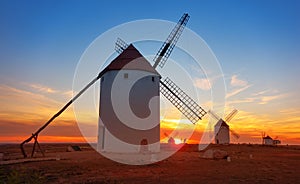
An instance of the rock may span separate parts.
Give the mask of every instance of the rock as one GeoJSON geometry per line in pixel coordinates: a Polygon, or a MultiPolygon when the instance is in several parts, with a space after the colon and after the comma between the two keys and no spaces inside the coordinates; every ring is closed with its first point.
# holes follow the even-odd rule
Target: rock
{"type": "Polygon", "coordinates": [[[216,149],[209,149],[205,151],[202,157],[204,158],[211,159],[225,159],[229,156],[228,155],[227,151],[216,149]]]}
{"type": "Polygon", "coordinates": [[[229,155],[227,158],[227,162],[231,162],[231,157],[229,155]]]}
{"type": "Polygon", "coordinates": [[[213,150],[211,149],[207,150],[206,150],[202,156],[204,158],[213,159],[213,150]]]}
{"type": "Polygon", "coordinates": [[[80,151],[81,151],[81,148],[78,146],[68,146],[67,148],[67,152],[80,151]]]}

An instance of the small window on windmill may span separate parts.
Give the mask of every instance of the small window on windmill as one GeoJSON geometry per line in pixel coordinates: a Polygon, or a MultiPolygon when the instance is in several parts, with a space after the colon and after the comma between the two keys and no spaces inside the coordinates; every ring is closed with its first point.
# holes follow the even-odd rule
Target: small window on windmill
{"type": "Polygon", "coordinates": [[[127,79],[128,77],[128,73],[124,73],[124,78],[127,79]]]}
{"type": "Polygon", "coordinates": [[[155,80],[155,79],[152,75],[152,82],[156,81],[155,80]]]}

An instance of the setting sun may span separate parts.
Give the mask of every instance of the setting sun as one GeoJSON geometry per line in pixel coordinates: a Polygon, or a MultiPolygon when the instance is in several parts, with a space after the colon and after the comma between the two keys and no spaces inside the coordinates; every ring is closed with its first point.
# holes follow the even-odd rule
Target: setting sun
{"type": "Polygon", "coordinates": [[[182,142],[180,139],[176,138],[174,140],[176,145],[179,144],[183,143],[182,142]]]}

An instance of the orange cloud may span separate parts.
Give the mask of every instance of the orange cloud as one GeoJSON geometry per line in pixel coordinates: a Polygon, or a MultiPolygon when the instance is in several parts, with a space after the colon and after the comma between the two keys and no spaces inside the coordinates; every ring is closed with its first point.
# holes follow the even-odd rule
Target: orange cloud
{"type": "MultiPolygon", "coordinates": [[[[60,102],[41,94],[35,93],[5,85],[0,85],[0,103],[2,104],[0,107],[0,123],[1,127],[0,132],[2,142],[4,140],[3,136],[8,137],[12,134],[12,142],[16,136],[22,136],[29,135],[35,131],[41,126],[53,115],[62,107],[63,103],[60,102]]],[[[58,136],[61,132],[61,135],[68,135],[70,131],[77,127],[74,120],[73,110],[69,109],[61,115],[58,120],[53,122],[48,131],[49,132],[53,127],[57,127],[55,131],[58,136]],[[59,122],[59,126],[55,125],[59,122]]],[[[75,131],[77,134],[71,136],[80,136],[79,130],[75,131]]]]}
{"type": "Polygon", "coordinates": [[[49,87],[38,84],[29,84],[30,88],[31,86],[32,88],[42,92],[51,93],[56,93],[60,91],[53,89],[49,87]]]}
{"type": "Polygon", "coordinates": [[[258,104],[266,104],[270,102],[271,101],[276,100],[274,99],[279,99],[287,95],[283,94],[277,94],[279,95],[274,95],[264,96],[262,97],[260,103],[258,104]]]}
{"type": "MultiPolygon", "coordinates": [[[[24,89],[20,89],[5,85],[0,85],[0,136],[0,142],[20,142],[27,138],[42,125],[65,104],[64,103],[54,99],[46,93],[34,93],[24,89]]],[[[241,108],[235,118],[229,123],[230,127],[241,136],[238,140],[231,138],[232,141],[238,143],[261,143],[261,132],[264,131],[273,137],[277,137],[282,140],[283,144],[300,144],[300,108],[290,108],[286,109],[273,110],[268,113],[256,113],[244,110],[241,108]]],[[[206,128],[209,116],[195,125],[191,124],[175,107],[171,106],[165,109],[166,113],[161,122],[161,137],[162,141],[166,141],[165,132],[169,134],[177,134],[178,138],[182,139],[189,138],[188,143],[199,143],[202,135],[206,128]]],[[[41,142],[82,142],[85,140],[78,129],[72,109],[68,109],[48,127],[42,132],[39,138],[41,142]]],[[[93,122],[93,127],[96,122],[94,120],[97,115],[91,115],[91,112],[80,112],[81,119],[86,120],[86,124],[93,122]]],[[[271,96],[267,91],[248,98],[248,102],[253,104],[257,101],[257,105],[262,96],[271,96]],[[249,99],[255,98],[253,101],[249,99]]],[[[276,95],[280,97],[265,98],[264,102],[280,100],[287,95],[276,95]]],[[[87,137],[88,140],[96,141],[96,137],[87,137]]],[[[237,100],[236,105],[243,103],[237,100]]],[[[258,106],[252,106],[255,108],[258,106]]]]}

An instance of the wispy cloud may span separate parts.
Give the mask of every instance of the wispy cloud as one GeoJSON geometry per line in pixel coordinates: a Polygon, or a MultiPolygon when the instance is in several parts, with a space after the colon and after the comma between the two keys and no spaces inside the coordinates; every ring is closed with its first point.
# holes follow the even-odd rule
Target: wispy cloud
{"type": "Polygon", "coordinates": [[[257,98],[247,98],[243,99],[233,100],[227,101],[227,103],[226,104],[230,106],[231,105],[235,104],[248,103],[254,102],[256,99],[257,98]]]}
{"type": "Polygon", "coordinates": [[[48,93],[58,93],[59,91],[60,90],[56,90],[52,88],[38,84],[28,84],[30,87],[41,92],[48,93]]]}
{"type": "Polygon", "coordinates": [[[194,86],[195,86],[200,89],[205,90],[211,90],[212,86],[213,88],[214,83],[218,81],[219,80],[223,80],[224,76],[222,73],[221,75],[209,76],[197,77],[193,79],[194,86]]]}
{"type": "Polygon", "coordinates": [[[205,78],[196,78],[194,81],[194,85],[198,88],[204,90],[209,90],[211,89],[211,85],[209,79],[205,78]]]}
{"type": "MultiPolygon", "coordinates": [[[[39,121],[44,120],[48,118],[58,110],[63,104],[63,102],[54,99],[49,97],[44,94],[34,93],[23,89],[19,89],[11,86],[5,85],[0,85],[0,103],[2,104],[0,107],[0,120],[19,121],[39,121]]],[[[73,116],[69,113],[64,113],[63,117],[67,117],[69,118],[73,116]]]]}
{"type": "MultiPolygon", "coordinates": [[[[247,82],[249,81],[243,80],[238,78],[238,75],[232,75],[230,79],[230,83],[231,89],[232,91],[227,93],[226,98],[229,98],[234,96],[246,90],[250,87],[253,86],[247,82]]],[[[243,102],[244,102],[248,101],[247,102],[251,101],[251,99],[247,99],[243,100],[243,102]]]]}
{"type": "Polygon", "coordinates": [[[292,115],[300,116],[300,109],[290,108],[286,109],[282,109],[279,111],[281,115],[282,114],[289,115],[289,116],[292,115]]]}
{"type": "Polygon", "coordinates": [[[246,86],[236,89],[231,92],[227,93],[226,98],[229,98],[234,96],[244,91],[253,85],[246,85],[246,86]]]}
{"type": "Polygon", "coordinates": [[[286,96],[286,94],[277,94],[279,95],[274,95],[262,96],[260,101],[259,104],[266,104],[270,102],[271,101],[282,98],[286,96]]]}
{"type": "Polygon", "coordinates": [[[74,97],[73,96],[73,92],[74,91],[71,90],[63,92],[64,95],[70,98],[74,97]]]}
{"type": "Polygon", "coordinates": [[[43,85],[42,84],[30,83],[20,83],[23,85],[31,91],[35,93],[45,94],[45,95],[49,94],[49,95],[53,94],[62,95],[68,98],[71,98],[73,95],[73,91],[71,90],[62,90],[56,89],[52,87],[43,85]]]}
{"type": "Polygon", "coordinates": [[[235,87],[244,87],[248,85],[248,82],[244,80],[240,79],[239,80],[237,75],[233,75],[231,78],[230,84],[235,87]]]}
{"type": "Polygon", "coordinates": [[[260,96],[269,92],[272,92],[270,91],[272,90],[268,89],[266,90],[265,90],[253,93],[252,96],[260,96]]]}
{"type": "MultiPolygon", "coordinates": [[[[234,99],[227,101],[227,105],[237,104],[244,103],[254,103],[262,105],[268,104],[269,103],[283,98],[288,96],[288,94],[286,93],[280,93],[278,90],[274,89],[266,89],[256,92],[252,92],[252,94],[248,94],[247,97],[242,97],[238,99],[234,99]]],[[[228,98],[236,95],[244,91],[248,88],[252,86],[251,85],[247,85],[247,86],[236,89],[229,93],[228,93],[226,97],[228,98]]]]}
{"type": "MultiPolygon", "coordinates": [[[[18,88],[7,85],[0,85],[0,128],[0,136],[0,142],[8,141],[2,137],[6,136],[8,140],[13,141],[18,137],[24,138],[24,136],[28,135],[42,125],[54,114],[60,109],[63,103],[54,98],[49,97],[47,94],[41,93],[35,93],[28,90],[18,88]]],[[[52,125],[47,128],[47,135],[63,136],[62,135],[71,137],[74,136],[80,136],[75,120],[72,109],[67,109],[52,125]]]]}

